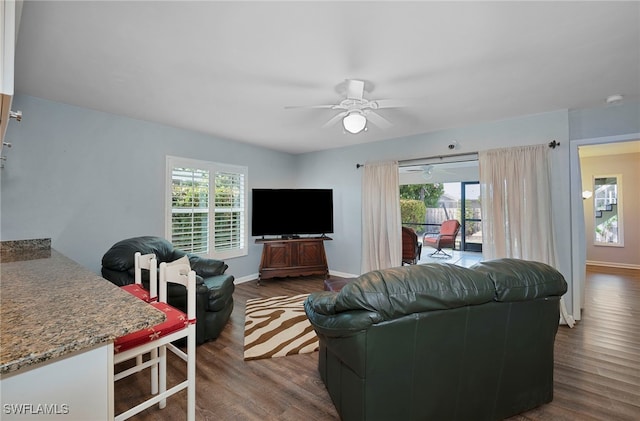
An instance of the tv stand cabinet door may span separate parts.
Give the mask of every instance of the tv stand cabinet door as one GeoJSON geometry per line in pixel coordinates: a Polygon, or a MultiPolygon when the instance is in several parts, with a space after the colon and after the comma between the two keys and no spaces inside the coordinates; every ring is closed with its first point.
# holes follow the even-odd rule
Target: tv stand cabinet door
{"type": "Polygon", "coordinates": [[[261,266],[261,268],[268,268],[272,269],[283,268],[287,268],[292,266],[292,262],[291,243],[285,242],[273,242],[264,245],[261,266]]]}
{"type": "Polygon", "coordinates": [[[327,266],[324,244],[322,241],[306,241],[298,243],[297,264],[298,266],[307,267],[318,267],[326,270],[327,266]]]}

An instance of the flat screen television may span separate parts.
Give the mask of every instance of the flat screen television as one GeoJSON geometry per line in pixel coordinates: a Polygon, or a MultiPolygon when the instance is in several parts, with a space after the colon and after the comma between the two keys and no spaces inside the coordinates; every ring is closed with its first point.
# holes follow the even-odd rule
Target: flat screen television
{"type": "Polygon", "coordinates": [[[323,235],[333,232],[333,189],[252,189],[252,211],[251,215],[252,227],[252,236],[276,235],[285,238],[290,238],[305,234],[323,235]]]}

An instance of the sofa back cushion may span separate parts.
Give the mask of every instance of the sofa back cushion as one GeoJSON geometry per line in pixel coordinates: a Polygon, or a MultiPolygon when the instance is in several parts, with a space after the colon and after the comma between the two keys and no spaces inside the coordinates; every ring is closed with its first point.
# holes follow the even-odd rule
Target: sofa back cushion
{"type": "Polygon", "coordinates": [[[477,305],[492,301],[495,295],[495,287],[490,278],[484,273],[450,264],[437,263],[433,264],[408,266],[369,272],[348,283],[334,298],[333,309],[336,313],[354,310],[367,310],[379,313],[384,320],[390,320],[407,314],[477,305]]]}
{"type": "Polygon", "coordinates": [[[482,262],[468,268],[445,263],[438,263],[398,267],[368,272],[348,283],[338,293],[322,294],[313,299],[314,311],[320,314],[329,315],[353,311],[365,311],[377,313],[376,322],[398,318],[408,314],[457,308],[465,306],[480,305],[491,301],[502,302],[532,300],[540,298],[562,296],[567,290],[567,284],[562,274],[552,267],[543,263],[518,259],[509,259],[505,258],[482,262]]]}
{"type": "Polygon", "coordinates": [[[489,277],[495,286],[495,300],[501,302],[532,300],[552,296],[562,296],[567,290],[567,284],[562,274],[549,265],[539,262],[508,258],[503,258],[480,262],[469,268],[477,272],[485,274],[489,277]]]}
{"type": "Polygon", "coordinates": [[[187,254],[185,252],[174,248],[172,244],[164,238],[151,236],[142,236],[123,240],[113,245],[105,254],[102,259],[102,266],[115,271],[126,271],[134,267],[134,256],[135,252],[139,252],[143,254],[155,253],[158,263],[174,261],[187,254]]]}

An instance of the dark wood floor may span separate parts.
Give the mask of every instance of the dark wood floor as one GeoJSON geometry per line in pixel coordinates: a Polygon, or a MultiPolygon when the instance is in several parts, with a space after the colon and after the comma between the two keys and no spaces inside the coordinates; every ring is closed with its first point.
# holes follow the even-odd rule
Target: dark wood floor
{"type": "MultiPolygon", "coordinates": [[[[637,271],[612,271],[605,273],[588,270],[586,303],[582,318],[573,329],[561,325],[556,339],[554,399],[551,403],[514,417],[509,420],[570,420],[640,420],[640,277],[637,271]]],[[[197,347],[197,420],[241,420],[256,421],[279,420],[338,420],[337,413],[317,373],[317,353],[245,362],[242,357],[245,301],[250,298],[299,294],[322,289],[322,278],[309,278],[264,281],[259,287],[255,281],[238,285],[235,294],[235,306],[230,322],[218,340],[197,347]]],[[[116,383],[116,412],[121,412],[148,390],[148,374],[141,373],[116,383]]],[[[182,392],[168,399],[166,409],[151,408],[131,419],[138,420],[185,420],[186,393],[182,392]]],[[[184,364],[172,358],[169,362],[169,373],[183,375],[184,364]]]]}

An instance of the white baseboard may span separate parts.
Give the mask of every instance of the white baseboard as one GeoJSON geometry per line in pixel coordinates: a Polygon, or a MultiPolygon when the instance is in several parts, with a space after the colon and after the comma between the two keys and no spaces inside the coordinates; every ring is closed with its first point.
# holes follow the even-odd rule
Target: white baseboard
{"type": "Polygon", "coordinates": [[[258,272],[254,274],[249,275],[239,278],[235,278],[234,280],[234,284],[239,284],[255,280],[257,280],[259,276],[258,272]]]}
{"type": "Polygon", "coordinates": [[[640,265],[630,264],[621,263],[609,262],[591,261],[587,260],[586,263],[588,265],[606,267],[629,269],[640,270],[640,265]]]}
{"type": "Polygon", "coordinates": [[[336,271],[330,270],[329,273],[331,275],[339,277],[348,278],[354,278],[359,276],[359,275],[347,273],[336,271]]]}
{"type": "MultiPolygon", "coordinates": [[[[239,278],[235,278],[234,280],[234,284],[239,284],[255,280],[257,280],[259,276],[258,272],[254,274],[252,274],[239,278]]],[[[339,277],[348,278],[354,278],[360,276],[358,275],[330,270],[329,273],[330,275],[339,277]]]]}

